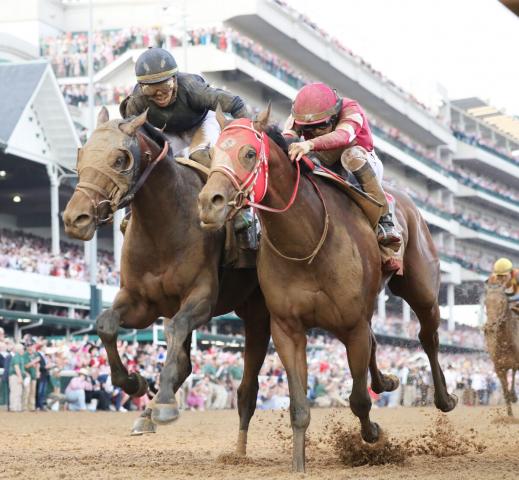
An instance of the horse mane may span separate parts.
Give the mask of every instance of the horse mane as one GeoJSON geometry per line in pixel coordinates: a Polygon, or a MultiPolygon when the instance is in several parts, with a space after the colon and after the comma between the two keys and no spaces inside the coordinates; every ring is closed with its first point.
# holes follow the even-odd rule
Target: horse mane
{"type": "Polygon", "coordinates": [[[286,139],[282,134],[281,129],[277,125],[271,124],[266,127],[265,132],[283,151],[288,156],[288,147],[291,142],[286,139]]]}

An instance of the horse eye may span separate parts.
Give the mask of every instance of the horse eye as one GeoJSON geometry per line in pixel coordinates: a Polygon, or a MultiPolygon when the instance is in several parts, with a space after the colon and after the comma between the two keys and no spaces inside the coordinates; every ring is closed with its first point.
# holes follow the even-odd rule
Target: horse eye
{"type": "Polygon", "coordinates": [[[253,150],[249,150],[246,155],[246,156],[248,159],[252,159],[256,157],[256,152],[253,150]]]}
{"type": "Polygon", "coordinates": [[[120,156],[116,159],[115,166],[117,167],[121,167],[124,165],[126,158],[124,156],[120,156]]]}

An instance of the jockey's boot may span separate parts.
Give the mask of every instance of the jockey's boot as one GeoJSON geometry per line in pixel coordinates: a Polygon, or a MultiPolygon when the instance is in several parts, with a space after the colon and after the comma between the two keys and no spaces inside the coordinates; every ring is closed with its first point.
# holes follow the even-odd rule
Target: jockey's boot
{"type": "Polygon", "coordinates": [[[393,221],[393,213],[389,205],[385,194],[370,164],[366,161],[360,168],[352,172],[365,192],[370,195],[376,200],[383,205],[383,213],[380,218],[378,226],[377,239],[382,246],[386,246],[395,251],[399,250],[401,243],[401,237],[393,221]]]}
{"type": "Polygon", "coordinates": [[[250,208],[246,208],[239,211],[235,217],[233,226],[241,248],[245,249],[254,250],[258,248],[257,234],[254,216],[250,208]]]}
{"type": "Polygon", "coordinates": [[[189,157],[190,159],[195,161],[208,168],[212,167],[211,166],[211,160],[210,156],[209,149],[208,147],[204,147],[202,148],[198,148],[190,152],[189,157]]]}

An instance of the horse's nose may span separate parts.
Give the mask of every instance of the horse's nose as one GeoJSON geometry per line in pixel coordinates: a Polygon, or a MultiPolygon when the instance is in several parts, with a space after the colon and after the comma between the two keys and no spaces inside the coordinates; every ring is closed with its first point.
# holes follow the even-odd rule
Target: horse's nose
{"type": "Polygon", "coordinates": [[[81,229],[91,224],[94,218],[89,213],[71,214],[69,212],[65,211],[63,218],[66,229],[67,228],[81,229]]]}

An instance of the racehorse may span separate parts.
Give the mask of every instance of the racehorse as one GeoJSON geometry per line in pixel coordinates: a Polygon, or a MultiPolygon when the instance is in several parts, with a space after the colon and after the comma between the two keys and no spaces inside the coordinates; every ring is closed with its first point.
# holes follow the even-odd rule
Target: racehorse
{"type": "MultiPolygon", "coordinates": [[[[379,427],[369,419],[371,403],[367,388],[367,371],[369,366],[374,390],[392,390],[396,384],[376,368],[374,337],[370,325],[377,295],[387,278],[382,275],[379,247],[372,228],[358,206],[338,189],[320,179],[300,175],[300,165],[289,160],[280,132],[267,127],[271,106],[253,121],[245,119],[235,120],[225,127],[223,114],[216,112],[223,131],[213,149],[211,174],[199,197],[200,219],[205,228],[213,230],[221,228],[226,220],[247,204],[257,208],[261,222],[262,236],[257,264],[259,280],[270,312],[272,337],[287,374],[290,394],[290,414],[293,433],[293,470],[305,471],[305,433],[310,420],[307,392],[306,330],[315,327],[323,328],[336,335],[346,347],[353,383],[350,404],[352,411],[360,419],[362,439],[375,443],[379,437],[379,427]],[[278,145],[268,134],[277,136],[278,145]]],[[[397,215],[402,228],[405,251],[403,262],[403,275],[394,276],[388,281],[391,291],[406,300],[419,318],[421,326],[419,337],[430,362],[435,388],[435,405],[444,412],[452,410],[457,402],[456,396],[449,396],[438,359],[439,341],[437,331],[440,321],[438,298],[440,279],[439,261],[428,228],[408,196],[391,190],[399,205],[397,215]]]]}
{"type": "Polygon", "coordinates": [[[487,318],[484,328],[484,332],[488,351],[493,362],[496,373],[502,386],[504,398],[507,406],[507,415],[513,416],[511,403],[517,403],[517,396],[515,390],[515,378],[516,372],[519,368],[519,318],[509,307],[509,300],[502,285],[488,284],[486,288],[485,302],[487,318]],[[512,378],[511,387],[508,388],[508,370],[512,370],[512,378]]]}
{"type": "Polygon", "coordinates": [[[179,416],[175,393],[192,371],[190,352],[192,331],[208,322],[211,318],[234,310],[245,322],[246,336],[243,379],[238,390],[238,403],[240,426],[237,452],[245,454],[248,426],[255,409],[258,387],[257,377],[265,356],[270,338],[269,317],[258,282],[255,268],[235,269],[220,268],[224,239],[222,232],[210,232],[201,230],[197,213],[197,197],[204,182],[196,171],[177,162],[168,148],[167,140],[159,131],[146,122],[146,113],[129,120],[109,120],[108,111],[103,107],[97,119],[97,127],[86,144],[78,153],[78,168],[79,182],[64,212],[65,229],[68,235],[85,241],[91,239],[99,226],[110,221],[114,211],[131,202],[132,213],[124,238],[121,263],[121,286],[111,307],[97,318],[97,331],[107,351],[113,383],[132,396],[142,396],[147,390],[147,382],[137,373],[128,373],[119,356],[116,345],[119,327],[141,329],[149,326],[159,317],[165,317],[165,332],[167,343],[167,354],[164,367],[160,374],[160,387],[150,407],[143,414],[136,429],[147,432],[154,431],[154,424],[167,424],[179,416]]]}

